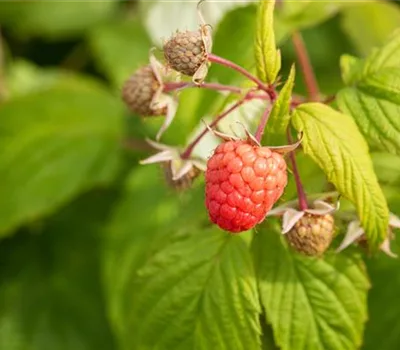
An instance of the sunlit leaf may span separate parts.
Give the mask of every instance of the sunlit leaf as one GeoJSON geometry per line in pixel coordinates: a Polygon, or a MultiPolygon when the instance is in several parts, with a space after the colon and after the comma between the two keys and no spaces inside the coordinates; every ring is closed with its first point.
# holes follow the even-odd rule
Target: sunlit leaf
{"type": "Polygon", "coordinates": [[[147,33],[141,23],[137,20],[125,20],[115,21],[102,26],[98,26],[89,32],[89,43],[95,55],[96,62],[112,82],[120,89],[123,82],[128,79],[133,72],[141,65],[149,64],[149,53],[152,45],[147,33]]]}
{"type": "Polygon", "coordinates": [[[386,151],[396,154],[400,154],[400,119],[396,117],[400,114],[400,70],[399,66],[400,62],[400,31],[397,31],[384,46],[379,49],[374,50],[365,60],[356,61],[352,60],[351,67],[344,63],[345,70],[343,74],[346,82],[349,86],[340,91],[337,98],[339,107],[345,112],[353,117],[362,133],[366,136],[368,142],[373,149],[386,151]]]}
{"type": "MultiPolygon", "coordinates": [[[[379,257],[366,260],[368,269],[373,285],[368,298],[369,320],[366,325],[364,345],[363,348],[367,350],[373,350],[378,348],[384,350],[390,350],[396,348],[400,341],[400,323],[398,317],[399,309],[397,301],[398,295],[400,288],[400,261],[380,254],[379,257]]],[[[395,253],[399,254],[398,237],[395,242],[392,242],[391,247],[395,253]]],[[[397,235],[400,233],[396,230],[397,235]]]]}
{"type": "MultiPolygon", "coordinates": [[[[196,2],[189,1],[185,2],[174,2],[158,0],[154,1],[141,0],[139,4],[142,11],[142,15],[146,18],[145,25],[154,43],[160,46],[164,40],[178,30],[197,30],[200,23],[196,6],[196,2]],[[179,17],[179,21],[175,20],[179,17]]],[[[238,7],[242,7],[253,1],[251,0],[245,0],[241,1],[206,1],[201,4],[200,8],[206,22],[215,28],[226,13],[238,7]]]]}
{"type": "Polygon", "coordinates": [[[362,3],[355,3],[348,5],[343,9],[341,19],[343,28],[345,32],[350,38],[361,55],[368,55],[374,47],[381,45],[385,42],[387,38],[393,31],[399,27],[400,19],[400,9],[396,4],[386,1],[369,1],[362,3]]]}
{"type": "Polygon", "coordinates": [[[86,31],[93,26],[106,20],[115,14],[118,4],[116,1],[85,1],[79,2],[35,0],[36,1],[14,1],[0,2],[0,20],[2,24],[23,37],[32,36],[40,36],[51,39],[67,38],[76,36],[86,31]]]}
{"type": "Polygon", "coordinates": [[[366,302],[367,292],[369,285],[362,260],[358,256],[341,254],[337,255],[330,255],[325,258],[309,258],[294,252],[282,242],[283,238],[278,224],[271,221],[268,225],[262,225],[254,243],[254,248],[261,302],[265,310],[266,321],[272,325],[275,341],[282,350],[301,349],[353,349],[361,346],[364,324],[367,318],[366,302]]]}
{"type": "Polygon", "coordinates": [[[274,83],[281,67],[281,59],[279,50],[276,49],[275,35],[273,23],[275,3],[275,0],[261,0],[258,10],[257,17],[257,23],[255,43],[255,47],[256,67],[259,78],[269,84],[274,83]]]}
{"type": "Polygon", "coordinates": [[[382,242],[386,235],[388,224],[388,208],[384,197],[378,183],[368,151],[367,144],[359,132],[352,118],[344,114],[340,113],[325,105],[317,103],[308,103],[300,106],[294,111],[292,120],[296,129],[303,132],[304,136],[302,144],[305,152],[323,169],[327,176],[328,180],[334,184],[340,193],[354,203],[363,226],[372,246],[377,247],[382,242]]]}
{"type": "Polygon", "coordinates": [[[295,76],[295,68],[294,64],[291,68],[288,78],[283,87],[279,93],[279,95],[272,108],[264,135],[267,139],[270,133],[285,134],[290,118],[290,106],[295,76]]]}
{"type": "Polygon", "coordinates": [[[17,226],[36,219],[51,212],[83,190],[107,183],[114,177],[119,161],[118,155],[121,133],[121,106],[108,92],[93,85],[72,84],[10,100],[0,107],[0,149],[0,180],[2,184],[0,192],[0,233],[5,234],[17,226]]]}
{"type": "Polygon", "coordinates": [[[253,269],[248,246],[242,237],[233,237],[214,228],[204,227],[205,212],[200,199],[201,192],[178,198],[164,188],[154,175],[154,169],[145,168],[132,175],[127,185],[126,195],[113,216],[105,246],[104,264],[110,314],[121,345],[123,349],[169,348],[186,349],[197,347],[207,349],[228,346],[236,349],[259,349],[259,307],[253,269]],[[131,221],[129,213],[140,213],[140,219],[131,216],[131,221]],[[143,198],[139,203],[136,198],[143,198]]]}

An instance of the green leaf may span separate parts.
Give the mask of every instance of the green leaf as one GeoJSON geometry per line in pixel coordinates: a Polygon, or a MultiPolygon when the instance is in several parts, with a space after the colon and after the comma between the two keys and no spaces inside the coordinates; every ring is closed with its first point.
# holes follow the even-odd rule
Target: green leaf
{"type": "MultiPolygon", "coordinates": [[[[254,18],[256,15],[256,8],[253,4],[247,6],[235,9],[227,13],[216,28],[212,51],[217,55],[223,57],[232,61],[249,70],[254,69],[254,39],[255,31],[254,18]],[[232,42],[235,42],[235,50],[232,50],[232,42]]],[[[215,79],[222,83],[227,84],[243,79],[241,75],[235,73],[225,67],[218,65],[212,64],[207,79],[211,80],[215,79]]]]}
{"type": "Polygon", "coordinates": [[[50,87],[54,86],[63,75],[61,71],[52,69],[42,69],[28,61],[21,60],[17,60],[8,65],[8,69],[5,78],[5,84],[7,87],[7,97],[13,97],[28,94],[30,93],[48,89],[50,87]]]}
{"type": "Polygon", "coordinates": [[[382,189],[387,200],[389,208],[390,208],[391,212],[395,213],[400,216],[400,186],[398,185],[384,185],[386,184],[382,185],[382,189]]]}
{"type": "Polygon", "coordinates": [[[304,152],[309,155],[325,172],[329,181],[333,183],[341,194],[355,204],[363,227],[369,240],[373,247],[377,247],[382,242],[386,235],[389,215],[387,205],[373,169],[372,162],[369,156],[367,144],[360,134],[354,121],[348,116],[338,112],[325,105],[318,103],[308,103],[300,106],[295,110],[292,119],[295,128],[304,133],[303,144],[304,152]]]}
{"type": "MultiPolygon", "coordinates": [[[[210,111],[210,104],[202,105],[208,101],[206,89],[187,89],[179,92],[179,102],[173,123],[172,123],[164,137],[165,143],[185,145],[188,142],[189,136],[199,123],[202,129],[204,126],[200,119],[206,115],[198,111],[201,109],[207,113],[210,111]]],[[[161,119],[160,124],[164,122],[161,119]]],[[[154,134],[158,131],[158,127],[154,134]]]]}
{"type": "Polygon", "coordinates": [[[110,315],[122,349],[190,349],[194,348],[215,349],[225,348],[240,349],[259,349],[259,304],[250,252],[243,236],[231,236],[214,228],[210,229],[204,224],[208,221],[203,205],[203,187],[195,188],[194,192],[180,198],[168,191],[160,183],[159,174],[149,167],[136,170],[128,180],[125,197],[118,206],[113,216],[105,243],[104,268],[110,315]]]}
{"type": "MultiPolygon", "coordinates": [[[[396,349],[400,341],[400,322],[398,315],[400,311],[400,307],[398,303],[398,298],[400,287],[400,261],[386,256],[380,256],[373,259],[366,260],[368,269],[373,285],[368,298],[369,320],[366,325],[364,345],[362,349],[369,350],[373,350],[377,349],[384,350],[396,349]]],[[[391,244],[394,252],[398,254],[400,252],[398,239],[391,244]]]]}
{"type": "Polygon", "coordinates": [[[293,32],[316,26],[326,21],[338,13],[343,7],[348,5],[344,1],[338,0],[332,0],[328,2],[324,1],[315,1],[304,0],[300,1],[287,1],[281,2],[279,8],[276,9],[275,20],[276,26],[275,31],[278,42],[289,36],[293,32]]]}
{"type": "MultiPolygon", "coordinates": [[[[377,150],[387,151],[391,153],[400,155],[400,122],[397,117],[400,112],[400,104],[392,102],[386,98],[380,98],[374,94],[366,93],[362,90],[357,88],[347,88],[340,91],[337,97],[338,104],[341,110],[348,114],[353,116],[361,132],[365,135],[368,142],[372,149],[377,150]]],[[[389,84],[381,88],[389,88],[389,84]]]]}
{"type": "Polygon", "coordinates": [[[341,55],[340,62],[340,66],[343,80],[346,85],[351,85],[355,80],[356,82],[358,74],[362,74],[359,70],[361,59],[359,59],[353,56],[344,54],[346,55],[341,55]]]}
{"type": "Polygon", "coordinates": [[[362,260],[358,256],[345,254],[331,254],[323,259],[305,257],[289,249],[283,239],[279,225],[271,220],[268,225],[262,225],[253,243],[261,302],[266,314],[266,321],[271,324],[274,332],[275,341],[282,350],[303,349],[355,349],[361,346],[364,324],[367,318],[366,302],[367,292],[369,285],[362,260]]]}
{"type": "Polygon", "coordinates": [[[283,134],[285,133],[290,120],[290,114],[289,114],[292,92],[294,84],[295,74],[295,67],[296,66],[292,65],[288,78],[285,84],[279,93],[279,95],[272,108],[264,135],[267,137],[270,133],[283,134]]]}
{"type": "Polygon", "coordinates": [[[178,195],[167,188],[160,174],[160,170],[151,165],[135,168],[128,177],[124,189],[124,194],[116,206],[110,222],[107,226],[107,234],[105,238],[103,257],[103,272],[107,297],[109,315],[115,332],[122,339],[126,338],[123,332],[126,327],[125,323],[132,309],[126,307],[126,303],[130,300],[132,291],[132,282],[136,277],[137,270],[147,261],[148,257],[153,250],[163,245],[163,240],[169,237],[174,228],[178,231],[184,227],[192,227],[207,220],[202,198],[204,191],[203,187],[178,195]],[[182,208],[186,209],[183,216],[182,208]]]}
{"type": "Polygon", "coordinates": [[[5,234],[16,227],[50,213],[82,191],[99,185],[109,183],[115,176],[119,161],[118,151],[121,134],[121,105],[107,92],[92,84],[70,83],[64,86],[10,100],[0,107],[0,180],[2,184],[0,192],[0,236],[5,234]]]}
{"type": "Polygon", "coordinates": [[[125,302],[123,294],[125,289],[129,289],[129,283],[135,275],[137,270],[146,260],[147,255],[163,228],[167,228],[178,209],[178,204],[172,193],[168,193],[166,189],[162,184],[160,175],[151,165],[135,169],[128,177],[124,190],[124,196],[117,204],[108,226],[104,247],[103,260],[103,272],[107,291],[109,312],[114,325],[117,331],[124,326],[123,319],[127,317],[128,310],[123,306],[125,302]]]}
{"type": "Polygon", "coordinates": [[[353,61],[352,67],[348,72],[344,72],[345,82],[352,85],[338,92],[337,100],[340,109],[353,116],[362,133],[366,136],[368,142],[373,149],[386,151],[396,154],[400,154],[400,121],[397,117],[400,112],[400,67],[400,31],[397,31],[386,44],[381,49],[373,51],[371,55],[365,60],[357,62],[353,61]]]}
{"type": "Polygon", "coordinates": [[[29,37],[40,36],[51,39],[66,38],[76,36],[111,17],[116,12],[118,4],[116,1],[90,1],[76,2],[56,1],[37,0],[25,2],[15,1],[0,2],[0,20],[2,24],[18,34],[22,37],[31,36],[29,37]]]}
{"type": "Polygon", "coordinates": [[[133,348],[141,349],[151,348],[168,349],[188,349],[196,347],[206,349],[230,348],[235,349],[259,349],[259,308],[257,292],[252,264],[248,248],[241,236],[234,237],[215,229],[203,230],[191,230],[190,234],[178,236],[162,249],[154,254],[145,266],[138,271],[138,277],[132,288],[131,322],[125,324],[128,336],[134,330],[133,348]]]}
{"type": "Polygon", "coordinates": [[[279,50],[276,49],[275,36],[273,21],[274,10],[275,4],[275,0],[260,0],[257,17],[257,25],[255,43],[255,53],[257,73],[260,79],[269,84],[274,83],[281,67],[281,59],[279,50]]]}
{"type": "Polygon", "coordinates": [[[90,350],[94,349],[105,350],[115,349],[113,336],[109,327],[104,305],[99,268],[99,250],[102,228],[114,197],[114,193],[103,191],[86,195],[63,210],[42,226],[37,227],[30,232],[23,232],[9,239],[0,242],[0,348],[12,350],[90,350]]]}
{"type": "Polygon", "coordinates": [[[388,68],[397,68],[400,62],[400,58],[398,54],[400,47],[400,30],[396,30],[390,37],[383,46],[372,51],[370,55],[363,61],[363,74],[361,78],[367,78],[369,75],[378,73],[381,70],[388,68]]]}
{"type": "MultiPolygon", "coordinates": [[[[186,1],[176,2],[160,0],[149,1],[147,0],[139,0],[139,6],[140,14],[145,20],[146,28],[154,43],[160,46],[162,45],[162,41],[177,30],[194,30],[198,29],[199,19],[196,9],[196,2],[186,1]],[[170,17],[165,15],[170,13],[170,17]],[[175,20],[179,17],[179,21],[175,20]]],[[[248,2],[228,1],[206,1],[201,4],[201,11],[207,23],[213,27],[217,27],[220,21],[226,13],[238,7],[243,8],[248,2]]],[[[245,31],[246,27],[241,29],[245,31]]]]}
{"type": "Polygon", "coordinates": [[[341,18],[343,30],[347,33],[360,54],[364,56],[370,53],[372,49],[376,46],[382,45],[393,31],[399,27],[400,19],[400,10],[397,4],[388,2],[378,1],[368,1],[368,2],[347,6],[343,9],[341,18]]]}
{"type": "Polygon", "coordinates": [[[107,76],[116,86],[120,88],[123,82],[141,65],[148,64],[150,47],[152,47],[151,42],[146,32],[141,23],[133,19],[128,20],[112,22],[104,26],[96,27],[89,33],[88,40],[93,51],[96,63],[107,76]]]}
{"type": "MultiPolygon", "coordinates": [[[[296,155],[297,165],[303,184],[305,191],[310,194],[320,193],[326,191],[326,186],[327,182],[325,174],[311,158],[302,152],[298,152],[296,155]]],[[[295,181],[293,176],[288,176],[288,183],[285,189],[284,194],[282,200],[285,201],[298,198],[298,195],[296,186],[295,181]]]]}
{"type": "Polygon", "coordinates": [[[7,87],[6,96],[8,99],[48,90],[54,87],[70,87],[75,88],[79,86],[86,89],[89,88],[98,89],[99,85],[98,81],[89,75],[76,74],[64,69],[50,68],[44,68],[36,65],[29,61],[18,59],[8,64],[8,68],[7,73],[4,78],[7,87]]]}
{"type": "Polygon", "coordinates": [[[380,182],[390,185],[400,185],[400,171],[399,173],[400,165],[400,157],[389,153],[376,152],[371,154],[371,156],[376,173],[380,182]]]}

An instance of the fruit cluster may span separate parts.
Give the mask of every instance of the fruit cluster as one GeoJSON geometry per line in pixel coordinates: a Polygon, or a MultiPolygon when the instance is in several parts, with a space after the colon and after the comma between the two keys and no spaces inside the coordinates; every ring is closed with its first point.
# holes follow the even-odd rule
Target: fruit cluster
{"type": "MultiPolygon", "coordinates": [[[[269,147],[260,143],[271,109],[279,95],[274,84],[266,84],[238,65],[212,53],[212,38],[209,26],[202,22],[198,31],[177,32],[163,44],[164,63],[159,62],[152,53],[150,57],[150,63],[138,69],[125,83],[122,89],[122,98],[133,113],[142,117],[165,116],[165,121],[157,136],[157,141],[171,123],[176,110],[176,92],[186,88],[206,88],[239,95],[238,100],[225,111],[219,115],[183,150],[177,147],[169,146],[153,141],[148,142],[160,152],[142,161],[142,164],[160,163],[169,186],[178,190],[190,189],[193,181],[201,172],[205,172],[205,204],[210,220],[222,229],[234,234],[251,229],[264,221],[267,216],[274,215],[282,217],[282,232],[291,247],[306,255],[319,256],[327,250],[333,240],[335,229],[333,213],[337,208],[329,202],[316,201],[310,205],[306,198],[299,176],[294,152],[300,141],[291,146],[269,147]],[[216,130],[220,121],[230,113],[243,104],[255,98],[265,102],[266,108],[254,136],[245,128],[247,138],[243,139],[223,134],[216,130]],[[255,84],[246,90],[240,87],[205,82],[210,63],[223,65],[240,73],[255,84]],[[193,157],[192,151],[206,133],[210,131],[224,140],[206,161],[193,157]],[[280,199],[288,182],[287,167],[285,156],[289,152],[298,195],[298,203],[286,203],[277,208],[272,208],[280,199]],[[181,78],[185,76],[191,77],[191,81],[181,78]]],[[[288,140],[292,144],[290,125],[287,130],[288,140]]],[[[302,100],[295,102],[293,97],[291,107],[297,106],[302,100]]]]}
{"type": "MultiPolygon", "coordinates": [[[[267,213],[281,196],[287,183],[286,163],[282,155],[258,144],[253,144],[247,140],[223,142],[215,151],[213,156],[208,160],[206,175],[206,205],[211,220],[223,229],[234,233],[248,230],[264,220],[267,213]]],[[[192,31],[178,32],[164,44],[163,51],[166,62],[164,66],[152,59],[152,64],[139,68],[125,84],[122,91],[122,97],[127,105],[133,112],[142,116],[161,116],[167,113],[168,105],[160,103],[160,96],[165,93],[165,83],[164,79],[168,74],[164,71],[171,69],[188,76],[192,76],[195,84],[201,84],[205,76],[208,64],[208,55],[211,48],[211,41],[210,34],[206,26],[202,25],[198,31],[192,31]]],[[[171,175],[174,171],[171,167],[172,158],[163,166],[168,182],[178,188],[187,187],[181,185],[191,183],[194,174],[193,170],[180,178],[175,178],[171,175]]]]}
{"type": "MultiPolygon", "coordinates": [[[[208,63],[207,59],[208,53],[211,48],[211,34],[205,25],[202,25],[198,31],[192,31],[178,32],[165,42],[163,49],[166,65],[161,64],[152,54],[150,60],[150,64],[139,68],[125,83],[122,89],[122,98],[133,113],[143,117],[162,116],[167,116],[168,112],[172,102],[165,93],[168,89],[165,84],[169,78],[169,73],[171,69],[181,74],[193,77],[193,81],[197,84],[203,81],[208,69],[208,63]]],[[[181,87],[178,83],[177,87],[181,87]]]]}

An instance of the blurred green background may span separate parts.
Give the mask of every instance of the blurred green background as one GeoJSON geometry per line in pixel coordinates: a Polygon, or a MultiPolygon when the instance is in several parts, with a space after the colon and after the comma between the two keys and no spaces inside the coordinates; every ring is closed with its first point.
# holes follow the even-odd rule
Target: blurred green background
{"type": "MultiPolygon", "coordinates": [[[[139,166],[137,161],[151,153],[144,141],[145,137],[153,137],[161,123],[157,118],[144,121],[128,112],[119,98],[121,85],[137,67],[147,62],[149,48],[158,46],[177,29],[197,29],[195,2],[117,1],[0,1],[1,52],[0,56],[0,350],[109,349],[135,349],[135,322],[133,314],[136,268],[146,261],[151,251],[162,244],[169,232],[177,232],[184,226],[200,229],[208,223],[202,204],[202,179],[198,180],[192,192],[176,194],[164,184],[162,173],[156,166],[139,166]]],[[[343,53],[364,57],[400,25],[400,8],[396,2],[282,2],[277,6],[276,35],[282,50],[284,80],[295,57],[289,37],[294,30],[302,30],[323,95],[329,96],[342,87],[339,60],[343,53]]],[[[373,286],[369,296],[370,320],[367,325],[364,349],[397,349],[400,345],[400,261],[380,256],[367,261],[373,286]]],[[[204,17],[212,24],[215,42],[213,52],[254,70],[253,47],[256,4],[252,2],[209,2],[204,5],[204,17]]],[[[212,116],[226,103],[226,99],[210,91],[194,90],[181,93],[178,114],[162,142],[183,145],[203,117],[212,116]]],[[[400,158],[387,154],[374,154],[376,168],[393,212],[400,214],[400,158]]],[[[325,178],[312,162],[306,158],[299,161],[308,192],[324,190],[325,178]]],[[[240,77],[222,67],[212,66],[208,80],[241,84],[240,77]]],[[[305,94],[303,83],[298,73],[295,88],[296,93],[305,94]]],[[[294,183],[290,183],[284,199],[295,197],[294,183]]],[[[198,152],[208,155],[211,142],[198,152]]]]}

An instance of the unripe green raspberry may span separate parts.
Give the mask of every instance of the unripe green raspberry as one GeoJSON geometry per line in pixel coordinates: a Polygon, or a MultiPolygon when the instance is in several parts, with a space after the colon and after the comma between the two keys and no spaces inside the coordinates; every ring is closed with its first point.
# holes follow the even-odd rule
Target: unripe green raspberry
{"type": "Polygon", "coordinates": [[[199,68],[205,61],[207,57],[205,45],[200,31],[188,31],[184,32],[178,32],[169,40],[164,44],[164,56],[171,68],[181,73],[189,76],[193,76],[199,68]]]}
{"type": "Polygon", "coordinates": [[[138,69],[125,83],[122,90],[122,98],[131,111],[141,116],[158,116],[166,114],[166,107],[158,108],[152,108],[151,103],[156,92],[160,88],[160,84],[156,78],[152,68],[149,64],[138,69]]]}
{"type": "Polygon", "coordinates": [[[285,236],[290,245],[296,250],[304,254],[311,256],[318,256],[324,253],[331,243],[334,235],[334,219],[332,215],[314,215],[306,213],[285,236]]]}

